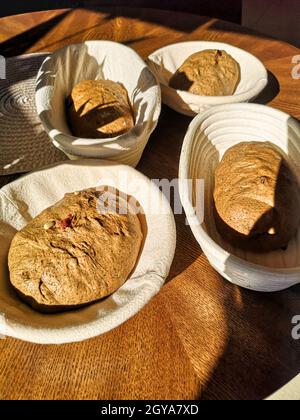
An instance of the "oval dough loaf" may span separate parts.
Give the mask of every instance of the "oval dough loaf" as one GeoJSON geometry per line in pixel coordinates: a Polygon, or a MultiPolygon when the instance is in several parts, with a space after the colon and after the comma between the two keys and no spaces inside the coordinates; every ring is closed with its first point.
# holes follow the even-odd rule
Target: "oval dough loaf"
{"type": "Polygon", "coordinates": [[[139,219],[129,205],[127,214],[119,211],[120,206],[126,209],[127,199],[115,194],[94,189],[90,189],[75,193],[67,194],[61,201],[44,211],[13,237],[8,259],[11,283],[23,299],[39,311],[50,312],[71,309],[100,299],[109,295],[119,288],[127,280],[137,261],[142,243],[143,236],[139,219]],[[117,202],[117,206],[113,208],[107,208],[107,197],[112,197],[110,203],[117,202]]]}
{"type": "Polygon", "coordinates": [[[128,92],[122,84],[107,80],[87,80],[80,83],[74,87],[69,98],[67,100],[67,116],[73,135],[83,138],[111,138],[125,133],[131,129],[134,125],[133,111],[128,96],[128,92]]]}
{"type": "Polygon", "coordinates": [[[170,81],[170,86],[175,89],[184,90],[194,94],[206,96],[218,96],[233,95],[240,80],[240,66],[229,54],[222,50],[205,50],[200,52],[195,53],[189,57],[184,62],[172,77],[170,81]]]}
{"type": "Polygon", "coordinates": [[[298,181],[295,176],[282,152],[270,143],[258,142],[242,142],[227,150],[215,171],[215,182],[214,197],[216,226],[221,236],[233,245],[243,249],[259,252],[264,252],[286,247],[290,239],[296,234],[300,220],[300,202],[298,181]]]}

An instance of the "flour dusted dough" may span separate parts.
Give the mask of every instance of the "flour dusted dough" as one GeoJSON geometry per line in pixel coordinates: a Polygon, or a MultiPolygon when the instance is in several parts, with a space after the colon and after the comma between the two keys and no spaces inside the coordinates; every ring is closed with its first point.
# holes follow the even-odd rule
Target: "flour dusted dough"
{"type": "Polygon", "coordinates": [[[240,66],[229,54],[222,50],[206,50],[195,53],[189,57],[184,62],[172,77],[169,85],[175,89],[187,91],[194,94],[206,96],[220,96],[233,95],[240,80],[240,66]]]}
{"type": "Polygon", "coordinates": [[[75,193],[66,194],[61,201],[44,211],[13,237],[8,259],[11,283],[21,296],[25,300],[35,308],[41,311],[49,312],[70,309],[101,299],[111,294],[125,282],[135,266],[140,250],[143,237],[139,218],[129,205],[127,214],[120,214],[119,207],[126,208],[128,200],[116,193],[113,197],[117,203],[117,208],[107,208],[107,193],[102,190],[90,189],[75,193]]]}

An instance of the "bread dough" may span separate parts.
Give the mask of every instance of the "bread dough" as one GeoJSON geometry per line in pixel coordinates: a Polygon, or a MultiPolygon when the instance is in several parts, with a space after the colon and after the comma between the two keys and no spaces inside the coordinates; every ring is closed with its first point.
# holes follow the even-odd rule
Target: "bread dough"
{"type": "Polygon", "coordinates": [[[134,125],[133,111],[129,100],[127,91],[123,85],[109,80],[86,80],[75,86],[66,102],[67,113],[67,117],[73,135],[82,138],[111,138],[125,133],[131,129],[134,125]]]}
{"type": "Polygon", "coordinates": [[[122,205],[122,209],[127,208],[127,200],[121,195],[101,190],[91,189],[75,193],[67,194],[60,202],[45,210],[14,236],[9,252],[8,261],[11,283],[23,298],[36,309],[47,312],[71,309],[103,298],[111,294],[127,280],[137,261],[143,237],[141,226],[138,215],[129,206],[127,214],[118,210],[122,205]],[[115,208],[108,208],[107,203],[117,203],[115,208]],[[106,201],[109,196],[111,201],[106,201]]]}
{"type": "Polygon", "coordinates": [[[206,50],[195,53],[189,57],[184,62],[172,77],[170,81],[170,86],[175,89],[184,90],[194,94],[206,96],[218,96],[233,95],[237,87],[240,80],[240,66],[229,54],[222,50],[206,50]]]}
{"type": "Polygon", "coordinates": [[[267,142],[242,142],[227,150],[215,171],[215,182],[214,197],[216,226],[221,236],[233,245],[243,249],[261,252],[273,250],[287,246],[290,239],[296,234],[300,220],[300,199],[298,182],[283,153],[272,144],[267,142]]]}

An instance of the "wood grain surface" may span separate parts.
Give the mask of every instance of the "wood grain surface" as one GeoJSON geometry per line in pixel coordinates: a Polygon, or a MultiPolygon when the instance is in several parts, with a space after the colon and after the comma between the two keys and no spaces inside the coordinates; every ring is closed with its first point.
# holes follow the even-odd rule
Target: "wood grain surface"
{"type": "MultiPolygon", "coordinates": [[[[212,269],[182,216],[176,216],[177,230],[177,250],[168,281],[161,291],[140,313],[120,327],[104,335],[82,343],[57,346],[35,345],[8,338],[0,341],[0,399],[130,399],[262,399],[274,392],[299,373],[300,359],[300,343],[291,339],[292,317],[300,313],[300,285],[276,294],[260,294],[241,289],[227,282],[212,269]]],[[[0,53],[9,56],[28,52],[53,51],[65,45],[90,39],[108,39],[122,42],[132,47],[144,58],[157,48],[180,40],[202,39],[228,42],[251,52],[264,62],[269,71],[270,84],[256,102],[270,104],[300,119],[300,81],[292,78],[292,57],[300,53],[298,49],[288,44],[267,38],[239,26],[214,19],[179,13],[127,8],[100,10],[64,10],[21,15],[0,19],[0,53]]],[[[163,106],[159,124],[146,149],[138,169],[151,178],[177,178],[181,144],[190,120],[163,106]]],[[[14,176],[0,178],[0,186],[12,180],[14,176]]]]}

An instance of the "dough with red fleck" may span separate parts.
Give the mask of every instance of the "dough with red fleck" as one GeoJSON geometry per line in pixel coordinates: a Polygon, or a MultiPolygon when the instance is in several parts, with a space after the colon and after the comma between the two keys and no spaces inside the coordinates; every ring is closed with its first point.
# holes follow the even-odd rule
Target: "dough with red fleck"
{"type": "Polygon", "coordinates": [[[135,266],[140,252],[143,236],[141,225],[139,217],[123,196],[95,189],[90,189],[75,193],[66,194],[62,200],[53,206],[45,210],[35,218],[13,238],[8,257],[11,284],[25,301],[38,310],[45,312],[52,312],[71,309],[99,300],[111,294],[124,284],[135,266]],[[111,201],[107,200],[109,196],[111,201]]]}

